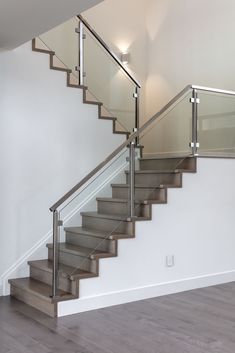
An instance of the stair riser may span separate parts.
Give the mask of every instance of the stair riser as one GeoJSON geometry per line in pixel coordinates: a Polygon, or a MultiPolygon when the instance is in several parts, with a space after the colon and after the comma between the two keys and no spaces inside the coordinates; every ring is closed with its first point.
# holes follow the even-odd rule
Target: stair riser
{"type": "MultiPolygon", "coordinates": [[[[77,255],[76,255],[69,253],[60,251],[59,255],[59,259],[60,263],[73,267],[75,269],[81,269],[95,274],[97,273],[98,265],[96,260],[92,260],[88,258],[77,255]]],[[[52,249],[48,249],[48,259],[52,261],[53,257],[53,253],[52,249]]]]}
{"type": "Polygon", "coordinates": [[[132,222],[120,221],[105,219],[100,218],[83,216],[82,219],[82,226],[85,228],[97,230],[102,231],[109,231],[110,233],[115,232],[123,233],[125,234],[134,235],[134,225],[132,222]]]}
{"type": "MultiPolygon", "coordinates": [[[[127,202],[122,202],[102,201],[98,200],[98,213],[105,214],[114,214],[126,216],[128,217],[129,213],[128,206],[127,202]]],[[[136,204],[135,209],[135,215],[141,217],[150,217],[151,213],[151,210],[150,205],[136,204]]]]}
{"type": "Polygon", "coordinates": [[[196,159],[194,158],[184,158],[186,159],[178,158],[167,158],[163,159],[153,159],[148,160],[148,159],[144,160],[140,160],[140,170],[167,170],[184,169],[190,171],[196,171],[196,159]]]}
{"type": "Polygon", "coordinates": [[[16,287],[11,284],[11,296],[12,296],[25,303],[39,310],[52,317],[56,317],[57,315],[57,304],[52,304],[32,294],[21,288],[16,287]]]}
{"type": "MultiPolygon", "coordinates": [[[[172,174],[168,173],[164,174],[149,174],[151,173],[145,174],[137,174],[139,173],[135,174],[135,183],[141,185],[151,186],[170,185],[174,186],[179,187],[182,185],[182,179],[181,174],[172,174]]],[[[128,184],[129,175],[127,173],[126,178],[126,183],[128,184]]]]}
{"type": "MultiPolygon", "coordinates": [[[[52,285],[52,272],[45,271],[31,266],[30,269],[30,277],[47,284],[50,285],[52,285]]],[[[59,279],[59,283],[58,288],[67,292],[71,293],[76,296],[78,296],[79,292],[78,291],[78,282],[72,281],[68,278],[60,276],[59,279]]]]}
{"type": "Polygon", "coordinates": [[[71,244],[89,248],[103,251],[113,253],[111,254],[116,254],[117,246],[117,242],[114,240],[105,239],[93,237],[88,235],[79,234],[70,232],[66,232],[66,242],[71,244]]]}
{"type": "MultiPolygon", "coordinates": [[[[156,189],[140,188],[136,188],[135,191],[135,199],[140,200],[160,200],[164,202],[166,201],[166,189],[156,189]]],[[[112,197],[115,198],[127,199],[128,197],[129,192],[127,187],[112,187],[112,197]]]]}

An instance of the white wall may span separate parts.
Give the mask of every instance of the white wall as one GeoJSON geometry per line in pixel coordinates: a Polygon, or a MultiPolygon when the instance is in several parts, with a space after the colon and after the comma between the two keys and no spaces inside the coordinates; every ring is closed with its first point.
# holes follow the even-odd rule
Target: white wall
{"type": "Polygon", "coordinates": [[[116,53],[127,50],[131,53],[131,60],[128,67],[140,80],[142,84],[141,97],[141,122],[146,121],[174,96],[188,84],[193,83],[200,85],[216,87],[235,90],[234,82],[235,68],[234,64],[235,46],[232,35],[235,30],[235,5],[233,0],[220,1],[200,0],[196,2],[185,0],[137,0],[122,1],[107,0],[83,13],[83,15],[94,28],[116,53]]]}
{"type": "Polygon", "coordinates": [[[146,22],[148,37],[148,77],[146,85],[146,103],[147,109],[146,120],[152,115],[170,99],[188,84],[192,83],[212,87],[235,90],[235,82],[234,84],[235,70],[234,60],[235,52],[235,44],[233,39],[233,35],[235,31],[235,4],[233,0],[200,0],[196,1],[180,0],[150,0],[147,12],[146,22]]]}
{"type": "Polygon", "coordinates": [[[233,159],[198,159],[198,174],[183,174],[183,189],[168,189],[168,203],[164,205],[153,205],[152,221],[140,222],[136,224],[136,239],[124,240],[119,241],[118,252],[118,257],[113,259],[104,259],[100,261],[100,277],[93,279],[87,279],[81,282],[80,292],[81,298],[77,300],[59,303],[59,315],[65,315],[88,310],[161,295],[235,280],[235,262],[234,251],[235,243],[234,230],[235,226],[234,209],[235,188],[234,190],[235,164],[233,159]],[[175,266],[167,268],[165,264],[167,255],[175,255],[175,266]]]}
{"type": "Polygon", "coordinates": [[[98,108],[94,105],[86,105],[82,103],[82,91],[66,87],[66,77],[64,73],[49,69],[49,55],[31,52],[31,42],[10,52],[0,53],[0,143],[1,179],[0,190],[1,200],[0,205],[1,225],[0,268],[0,277],[12,267],[50,231],[52,226],[52,218],[49,208],[54,202],[74,185],[118,146],[124,141],[125,137],[112,134],[112,121],[98,120],[98,108]]]}

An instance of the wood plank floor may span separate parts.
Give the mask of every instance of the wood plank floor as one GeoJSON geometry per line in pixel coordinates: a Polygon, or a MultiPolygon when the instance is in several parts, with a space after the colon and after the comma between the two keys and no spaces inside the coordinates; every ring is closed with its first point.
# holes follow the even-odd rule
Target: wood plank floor
{"type": "Polygon", "coordinates": [[[157,298],[127,304],[56,319],[52,319],[32,308],[10,297],[0,298],[0,353],[117,353],[235,353],[235,282],[231,283],[157,298]]]}

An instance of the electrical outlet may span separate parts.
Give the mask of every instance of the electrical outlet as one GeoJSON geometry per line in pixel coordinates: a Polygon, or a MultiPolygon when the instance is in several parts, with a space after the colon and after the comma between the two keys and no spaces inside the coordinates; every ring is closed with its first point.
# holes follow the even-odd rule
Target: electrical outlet
{"type": "Polygon", "coordinates": [[[166,258],[166,267],[174,267],[175,265],[175,256],[173,255],[167,255],[166,258]]]}

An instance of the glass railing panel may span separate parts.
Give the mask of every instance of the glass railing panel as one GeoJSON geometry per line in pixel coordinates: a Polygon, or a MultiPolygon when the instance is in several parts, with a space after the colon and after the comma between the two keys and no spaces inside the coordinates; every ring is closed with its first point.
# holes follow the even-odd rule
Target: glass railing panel
{"type": "Polygon", "coordinates": [[[177,188],[182,186],[182,171],[189,169],[193,169],[193,163],[190,162],[192,151],[190,145],[192,141],[192,104],[190,100],[192,96],[192,92],[190,91],[177,100],[173,105],[155,120],[140,134],[139,141],[139,145],[143,147],[143,158],[136,160],[135,165],[135,185],[134,189],[135,197],[135,215],[138,217],[151,217],[151,204],[163,204],[167,202],[167,188],[177,188]]]}
{"type": "Polygon", "coordinates": [[[192,95],[191,91],[185,95],[173,105],[163,114],[152,123],[140,136],[140,142],[144,147],[144,155],[148,157],[159,155],[167,156],[170,155],[189,155],[191,152],[190,142],[192,141],[192,104],[189,102],[192,95]]]}
{"type": "Polygon", "coordinates": [[[198,95],[200,102],[198,105],[198,134],[199,150],[198,148],[199,155],[204,153],[221,155],[220,154],[235,154],[235,96],[218,93],[199,91],[198,95]]]}
{"type": "Polygon", "coordinates": [[[110,238],[126,232],[124,222],[129,217],[128,201],[128,186],[120,189],[120,184],[126,185],[125,169],[128,169],[128,162],[129,148],[126,147],[119,153],[80,189],[75,193],[58,209],[59,213],[59,219],[64,222],[61,228],[60,242],[58,243],[59,253],[59,276],[60,290],[64,283],[64,278],[80,276],[88,277],[96,274],[95,264],[91,260],[92,255],[104,257],[115,255],[116,247],[115,240],[110,242],[110,238]],[[111,222],[102,218],[93,220],[88,217],[82,217],[81,212],[94,212],[100,214],[115,215],[116,219],[111,222]],[[75,251],[76,255],[68,259],[64,253],[65,248],[75,251]],[[122,204],[118,203],[110,203],[108,199],[113,198],[127,199],[122,204]],[[97,236],[89,236],[91,231],[91,234],[95,232],[97,236]],[[117,186],[112,188],[113,183],[117,186]]]}
{"type": "Polygon", "coordinates": [[[73,75],[78,82],[78,73],[75,69],[78,64],[78,35],[75,31],[76,28],[78,28],[78,22],[76,18],[72,18],[72,19],[62,24],[39,36],[39,38],[48,48],[56,53],[56,57],[63,63],[66,68],[72,70],[73,75]]]}
{"type": "Polygon", "coordinates": [[[102,102],[106,110],[105,114],[117,118],[117,122],[121,130],[131,132],[135,126],[135,100],[134,95],[136,86],[121,68],[112,58],[109,54],[87,29],[84,29],[85,34],[84,45],[84,83],[92,94],[98,101],[102,102]]]}

